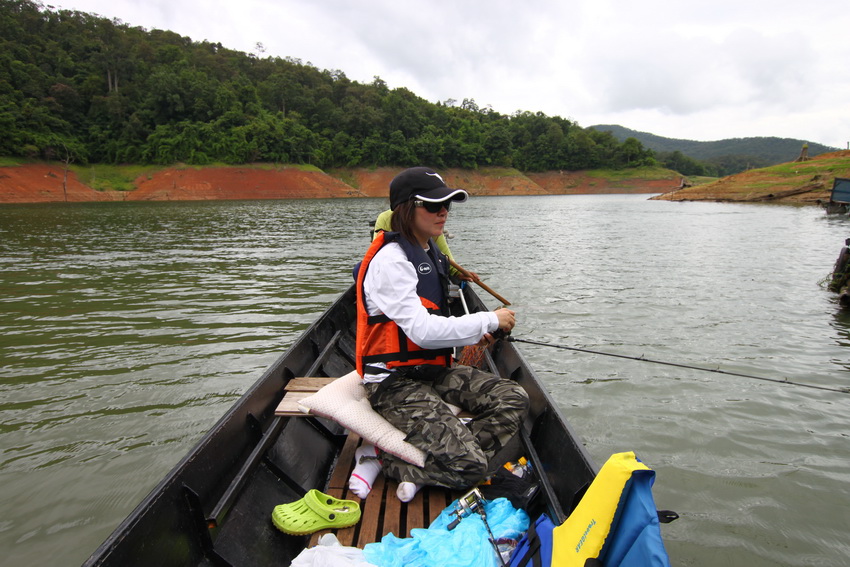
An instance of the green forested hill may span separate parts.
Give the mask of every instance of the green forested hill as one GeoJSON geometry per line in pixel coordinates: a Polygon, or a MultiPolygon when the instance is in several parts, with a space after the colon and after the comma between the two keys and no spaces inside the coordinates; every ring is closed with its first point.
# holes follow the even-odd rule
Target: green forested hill
{"type": "Polygon", "coordinates": [[[263,162],[304,163],[323,168],[426,164],[437,167],[475,168],[488,165],[512,167],[524,171],[618,168],[655,163],[651,153],[633,138],[621,142],[608,133],[582,128],[567,119],[527,111],[507,116],[477,106],[474,100],[431,103],[404,88],[391,88],[377,76],[369,85],[349,80],[341,70],[321,70],[293,58],[261,57],[229,49],[219,43],[197,42],[169,31],[146,29],[76,11],[58,10],[31,0],[0,0],[0,156],[61,160],[78,163],[194,164],[263,162]]]}
{"type": "Polygon", "coordinates": [[[751,168],[768,166],[792,161],[798,157],[804,144],[808,145],[808,155],[812,157],[838,149],[804,140],[773,137],[758,137],[736,138],[705,142],[699,141],[661,137],[650,133],[636,131],[617,125],[597,125],[590,127],[601,132],[610,132],[620,141],[631,137],[637,139],[645,147],[655,151],[660,157],[677,152],[694,159],[715,165],[720,169],[719,173],[724,175],[741,171],[751,168]]]}

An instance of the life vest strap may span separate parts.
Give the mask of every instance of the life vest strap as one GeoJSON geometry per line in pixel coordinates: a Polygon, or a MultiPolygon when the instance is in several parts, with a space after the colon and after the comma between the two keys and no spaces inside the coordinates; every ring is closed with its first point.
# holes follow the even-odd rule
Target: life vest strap
{"type": "Polygon", "coordinates": [[[443,356],[450,357],[453,353],[453,349],[448,348],[442,349],[427,349],[397,353],[391,353],[362,356],[363,364],[376,363],[405,362],[422,359],[426,360],[435,359],[443,356]]]}
{"type": "MultiPolygon", "coordinates": [[[[374,315],[367,315],[367,324],[371,325],[383,323],[387,323],[393,321],[388,316],[382,313],[374,315]]],[[[425,307],[429,314],[438,315],[442,314],[440,308],[433,308],[425,307]]]]}

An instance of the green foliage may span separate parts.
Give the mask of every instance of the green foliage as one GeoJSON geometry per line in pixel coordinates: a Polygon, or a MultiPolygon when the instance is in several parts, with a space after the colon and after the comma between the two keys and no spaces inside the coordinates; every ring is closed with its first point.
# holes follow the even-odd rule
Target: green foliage
{"type": "Polygon", "coordinates": [[[125,166],[103,165],[91,165],[89,166],[71,166],[78,179],[84,184],[101,191],[107,190],[128,191],[135,189],[135,180],[141,177],[151,175],[161,168],[154,166],[125,166]]]}
{"type": "Polygon", "coordinates": [[[659,159],[684,175],[704,175],[700,173],[688,173],[703,168],[706,175],[723,176],[743,171],[793,161],[799,156],[805,146],[810,157],[838,149],[819,144],[793,139],[773,137],[758,137],[738,138],[707,142],[667,138],[643,132],[639,132],[616,125],[598,125],[590,128],[602,132],[609,132],[619,140],[625,140],[631,137],[635,138],[647,148],[657,152],[659,159]]]}
{"type": "Polygon", "coordinates": [[[716,165],[700,162],[675,150],[674,152],[659,152],[656,157],[659,162],[666,168],[674,170],[685,176],[705,176],[718,177],[720,169],[716,165]]]}
{"type": "Polygon", "coordinates": [[[26,163],[26,160],[20,158],[8,157],[0,157],[0,167],[12,167],[24,164],[26,163]]]}
{"type": "MultiPolygon", "coordinates": [[[[655,163],[652,153],[633,137],[620,143],[611,133],[583,129],[567,119],[526,112],[504,116],[469,99],[432,104],[404,88],[391,89],[378,76],[368,85],[349,80],[341,71],[320,70],[293,58],[261,57],[224,48],[220,43],[198,42],[169,31],[145,29],[75,11],[56,9],[32,0],[0,0],[0,132],[0,155],[58,160],[81,165],[88,163],[170,165],[178,162],[196,166],[208,164],[277,163],[303,164],[321,168],[428,165],[436,167],[510,167],[530,171],[633,167],[655,163]]],[[[100,176],[115,187],[126,186],[126,181],[100,176]]]]}

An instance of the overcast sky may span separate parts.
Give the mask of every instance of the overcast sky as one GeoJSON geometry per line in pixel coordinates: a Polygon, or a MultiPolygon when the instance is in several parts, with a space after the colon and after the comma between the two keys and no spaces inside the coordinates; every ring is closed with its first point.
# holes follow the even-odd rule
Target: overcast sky
{"type": "Polygon", "coordinates": [[[784,0],[571,0],[480,1],[440,0],[62,0],[44,4],[117,18],[133,26],[171,30],[197,41],[219,42],[229,48],[256,54],[256,43],[264,45],[262,56],[294,57],[322,69],[340,70],[351,80],[368,83],[377,75],[392,88],[405,87],[430,102],[469,99],[506,115],[520,110],[573,119],[582,126],[614,124],[667,137],[705,140],[755,136],[789,137],[846,149],[850,138],[850,4],[845,0],[788,1],[784,0]]]}

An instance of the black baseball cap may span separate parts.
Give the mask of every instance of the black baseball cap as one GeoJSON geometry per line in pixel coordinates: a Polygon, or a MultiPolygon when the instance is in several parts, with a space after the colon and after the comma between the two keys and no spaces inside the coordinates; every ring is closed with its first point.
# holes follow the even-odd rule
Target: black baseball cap
{"type": "Polygon", "coordinates": [[[440,202],[448,200],[463,202],[467,200],[468,194],[465,190],[448,188],[441,176],[431,168],[423,167],[413,167],[403,171],[390,182],[390,201],[391,209],[395,209],[399,205],[412,199],[419,199],[430,202],[440,202]]]}

